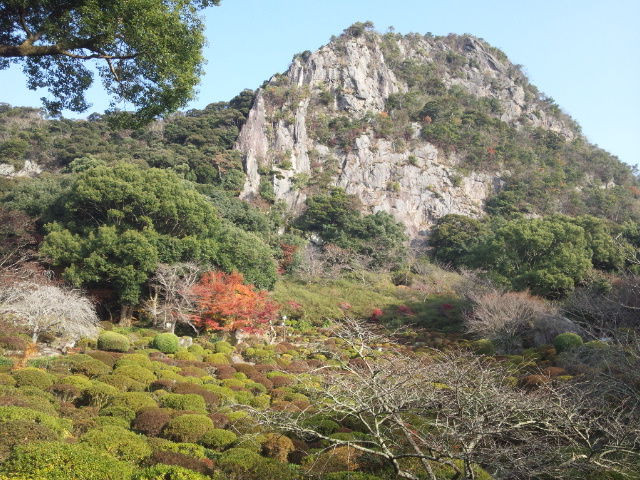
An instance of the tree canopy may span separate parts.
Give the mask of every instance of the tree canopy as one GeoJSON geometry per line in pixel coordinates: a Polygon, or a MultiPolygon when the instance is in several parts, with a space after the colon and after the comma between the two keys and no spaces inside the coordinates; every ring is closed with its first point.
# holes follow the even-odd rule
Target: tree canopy
{"type": "Polygon", "coordinates": [[[215,260],[218,219],[214,208],[205,198],[174,174],[166,170],[152,169],[142,170],[132,164],[119,164],[113,167],[100,166],[80,173],[69,191],[59,198],[59,207],[64,214],[58,222],[47,225],[48,233],[40,250],[51,259],[53,264],[64,267],[64,278],[76,285],[91,283],[108,283],[114,286],[123,305],[134,305],[138,302],[141,286],[159,262],[173,263],[185,260],[193,260],[211,263],[215,260]]]}
{"type": "Polygon", "coordinates": [[[192,97],[202,71],[202,48],[205,43],[202,18],[197,13],[205,7],[219,4],[219,0],[129,0],[125,2],[117,0],[68,0],[62,1],[40,0],[10,0],[0,3],[0,69],[6,69],[13,63],[22,62],[29,89],[47,88],[52,99],[43,98],[43,104],[50,113],[56,115],[65,109],[77,112],[86,111],[89,107],[84,94],[93,82],[94,73],[88,63],[93,61],[107,93],[112,96],[109,112],[124,120],[123,114],[118,112],[118,103],[123,102],[137,111],[127,120],[140,123],[185,106],[192,97]]]}

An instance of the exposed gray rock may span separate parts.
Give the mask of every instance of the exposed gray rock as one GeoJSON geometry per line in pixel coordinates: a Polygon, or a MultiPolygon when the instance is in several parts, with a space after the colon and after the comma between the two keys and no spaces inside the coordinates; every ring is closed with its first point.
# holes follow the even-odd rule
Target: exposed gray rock
{"type": "MultiPolygon", "coordinates": [[[[384,53],[381,36],[372,34],[355,38],[343,37],[319,49],[304,61],[296,58],[285,75],[272,78],[270,86],[281,85],[284,77],[291,87],[307,93],[290,103],[278,104],[271,101],[267,92],[261,89],[237,141],[237,149],[242,152],[247,181],[241,196],[246,199],[259,194],[260,167],[270,170],[276,198],[284,200],[294,212],[301,210],[309,191],[297,184],[301,178],[314,175],[314,163],[324,168],[330,160],[337,165],[332,176],[332,183],[359,197],[367,213],[384,210],[406,225],[408,234],[414,239],[420,238],[437,219],[450,212],[475,217],[482,216],[485,199],[501,187],[500,175],[475,172],[460,174],[461,159],[451,152],[444,152],[419,138],[421,124],[413,124],[413,135],[405,141],[395,142],[376,137],[371,128],[359,134],[349,152],[317,141],[307,130],[315,115],[360,117],[368,111],[377,116],[383,112],[389,94],[408,91],[408,85],[397,77],[384,53]],[[287,166],[278,161],[287,157],[287,166]]],[[[523,123],[555,131],[569,139],[576,135],[570,126],[553,116],[547,115],[537,98],[527,98],[518,67],[501,58],[481,41],[472,37],[463,37],[463,46],[454,53],[465,56],[467,63],[453,74],[445,68],[438,71],[445,87],[459,86],[477,96],[498,99],[500,106],[500,120],[520,128],[523,123]]],[[[396,38],[395,62],[410,60],[441,67],[435,60],[453,50],[446,42],[416,35],[396,38]]]]}

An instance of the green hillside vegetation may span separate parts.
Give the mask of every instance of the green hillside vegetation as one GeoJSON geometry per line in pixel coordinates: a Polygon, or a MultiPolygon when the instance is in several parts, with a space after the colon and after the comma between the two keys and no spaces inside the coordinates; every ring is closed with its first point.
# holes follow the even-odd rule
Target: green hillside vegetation
{"type": "Polygon", "coordinates": [[[527,101],[571,130],[573,139],[531,125],[526,116],[508,124],[500,119],[501,105],[497,98],[480,98],[440,80],[444,73],[454,77],[474,62],[466,46],[473,40],[502,60],[505,54],[468,35],[440,37],[375,33],[369,22],[355,24],[331,42],[338,49],[352,36],[380,46],[387,64],[409,89],[386,98],[385,112],[368,112],[359,118],[328,108],[341,93],[290,85],[286,76],[278,75],[261,87],[272,122],[292,119],[292,106],[311,95],[308,134],[336,154],[350,151],[364,131],[392,141],[399,150],[427,140],[447,158],[456,155],[458,182],[471,172],[499,173],[504,185],[487,201],[482,218],[445,214],[431,229],[428,243],[416,245],[390,213],[364,211],[358,198],[333,185],[339,160],[309,152],[313,172],[295,184],[306,196],[304,208],[295,214],[275,198],[272,179],[291,166],[285,154],[261,171],[260,195],[247,201],[238,199],[246,178],[235,142],[258,93],[246,89],[230,101],[172,115],[135,130],[117,130],[98,113],[85,120],[49,119],[38,109],[0,105],[0,162],[21,169],[34,163],[45,170],[35,176],[0,179],[0,479],[308,479],[619,479],[639,479],[640,385],[640,184],[635,171],[582,138],[578,125],[513,66],[507,74],[525,89],[527,101]],[[441,41],[448,49],[428,62],[402,59],[397,41],[441,41]],[[45,287],[67,301],[33,301],[45,287]]]}

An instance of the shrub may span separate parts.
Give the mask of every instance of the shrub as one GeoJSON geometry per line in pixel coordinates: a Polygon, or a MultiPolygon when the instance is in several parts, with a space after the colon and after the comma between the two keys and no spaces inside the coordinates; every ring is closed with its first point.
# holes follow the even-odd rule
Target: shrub
{"type": "Polygon", "coordinates": [[[163,428],[169,421],[172,417],[167,412],[157,408],[151,408],[149,409],[145,409],[139,413],[133,422],[132,427],[133,429],[142,433],[148,436],[155,436],[159,435],[163,428]]]}
{"type": "Polygon", "coordinates": [[[95,426],[86,429],[83,434],[87,432],[96,428],[107,427],[116,427],[127,430],[130,428],[130,422],[129,422],[123,418],[107,416],[101,416],[91,419],[95,424],[95,426]]]}
{"type": "Polygon", "coordinates": [[[542,386],[550,382],[549,377],[542,375],[528,375],[520,378],[519,383],[520,386],[525,388],[534,389],[542,386]]]}
{"type": "Polygon", "coordinates": [[[151,344],[152,348],[156,349],[163,353],[167,354],[171,354],[175,353],[178,349],[178,337],[172,333],[167,332],[165,333],[161,333],[155,336],[151,344]]]}
{"type": "Polygon", "coordinates": [[[120,393],[114,386],[99,382],[87,388],[83,391],[82,398],[83,403],[91,406],[101,408],[107,405],[111,399],[120,393]]]}
{"type": "Polygon", "coordinates": [[[292,480],[297,477],[297,474],[285,465],[272,459],[263,458],[258,454],[248,449],[242,448],[231,448],[221,454],[217,461],[216,465],[226,474],[228,478],[241,478],[249,480],[292,480]]]}
{"type": "Polygon", "coordinates": [[[26,421],[35,424],[44,425],[54,432],[58,438],[62,438],[67,431],[71,429],[71,422],[66,419],[58,419],[51,415],[28,408],[15,406],[0,406],[0,423],[8,422],[16,420],[26,421]]]}
{"type": "Polygon", "coordinates": [[[230,422],[229,418],[225,414],[217,412],[215,413],[209,414],[208,416],[213,422],[215,428],[218,429],[223,429],[228,426],[230,422]]]}
{"type": "Polygon", "coordinates": [[[556,336],[553,341],[553,344],[556,351],[559,354],[563,352],[568,351],[580,346],[583,344],[582,338],[578,335],[574,333],[563,333],[556,336]]]}
{"type": "Polygon", "coordinates": [[[203,356],[206,352],[204,348],[200,345],[196,344],[193,344],[188,347],[187,346],[187,351],[194,354],[194,355],[203,356]]]}
{"type": "Polygon", "coordinates": [[[169,393],[159,398],[160,407],[171,408],[177,410],[188,410],[196,412],[206,412],[206,407],[204,399],[202,396],[195,394],[181,394],[169,393]]]}
{"type": "Polygon", "coordinates": [[[44,371],[37,368],[27,367],[13,372],[13,376],[15,380],[15,384],[17,387],[26,386],[33,386],[45,391],[52,384],[52,381],[49,375],[44,371]]]}
{"type": "Polygon", "coordinates": [[[380,480],[380,477],[369,474],[362,472],[347,471],[345,472],[339,472],[329,473],[321,476],[323,480],[380,480]]]}
{"type": "Polygon", "coordinates": [[[482,355],[495,355],[495,348],[492,341],[489,339],[480,339],[473,342],[472,345],[473,349],[477,354],[482,355]]]}
{"type": "Polygon", "coordinates": [[[200,439],[200,443],[206,447],[211,449],[221,451],[230,446],[237,440],[237,435],[230,431],[218,428],[214,428],[209,431],[200,439]]]}
{"type": "Polygon", "coordinates": [[[120,393],[113,397],[109,403],[110,406],[114,406],[125,407],[137,412],[143,408],[148,407],[156,407],[157,405],[155,401],[147,394],[139,392],[126,392],[124,393],[120,393]]]}
{"type": "Polygon", "coordinates": [[[131,409],[126,407],[116,406],[111,406],[100,409],[98,415],[106,417],[116,417],[124,419],[130,424],[136,416],[135,412],[131,409]]]}
{"type": "Polygon", "coordinates": [[[9,374],[5,373],[0,373],[0,385],[11,386],[15,386],[16,382],[15,378],[9,374]]]}
{"type": "Polygon", "coordinates": [[[51,428],[45,425],[26,420],[12,420],[6,422],[0,423],[0,461],[4,460],[9,454],[11,450],[14,446],[37,441],[52,441],[61,439],[60,434],[56,432],[51,428]]]}
{"type": "MultiPolygon", "coordinates": [[[[210,460],[202,460],[180,453],[160,450],[153,453],[151,461],[155,463],[159,463],[167,465],[172,465],[182,467],[193,471],[203,475],[207,475],[211,473],[210,460]]],[[[164,479],[165,477],[160,477],[164,479]]]]}
{"type": "Polygon", "coordinates": [[[151,382],[149,385],[149,390],[152,391],[163,390],[168,392],[174,389],[175,381],[167,379],[161,379],[151,382]]]}
{"type": "Polygon", "coordinates": [[[151,360],[146,355],[138,353],[132,354],[126,354],[119,357],[114,364],[114,368],[125,366],[139,366],[144,367],[151,370],[153,368],[151,360]]]}
{"type": "Polygon", "coordinates": [[[167,438],[175,442],[188,442],[195,443],[206,433],[213,428],[213,421],[204,415],[194,414],[186,414],[172,418],[163,429],[162,433],[163,437],[167,438]]]}
{"type": "Polygon", "coordinates": [[[213,353],[215,354],[210,354],[205,356],[203,360],[208,363],[221,364],[229,364],[230,362],[229,358],[224,354],[222,353],[213,353]]]}
{"type": "Polygon", "coordinates": [[[321,415],[317,415],[310,418],[304,422],[305,425],[309,425],[321,434],[325,435],[329,435],[335,431],[340,425],[334,421],[321,415]]]}
{"type": "Polygon", "coordinates": [[[197,458],[205,458],[205,449],[202,445],[198,445],[193,443],[179,443],[167,442],[158,446],[154,450],[167,451],[178,453],[192,457],[197,458]]]}
{"type": "Polygon", "coordinates": [[[296,449],[295,448],[290,438],[280,434],[275,434],[267,434],[265,439],[262,443],[262,451],[265,456],[269,457],[281,462],[287,462],[287,458],[290,452],[296,449]]]}
{"type": "Polygon", "coordinates": [[[49,387],[48,391],[53,394],[58,401],[63,402],[67,402],[69,403],[74,401],[80,397],[80,390],[76,387],[72,385],[66,384],[59,384],[54,384],[50,387],[49,387]]]}
{"type": "Polygon", "coordinates": [[[0,473],[6,473],[12,478],[25,478],[43,480],[92,480],[96,479],[111,480],[129,480],[133,470],[132,466],[115,458],[107,453],[91,447],[85,444],[70,444],[51,442],[34,442],[24,446],[16,447],[10,456],[0,467],[0,473]],[[72,470],[68,467],[73,464],[72,470]]]}
{"type": "Polygon", "coordinates": [[[103,362],[94,358],[93,360],[86,361],[72,367],[71,372],[85,375],[90,378],[108,374],[112,371],[111,367],[107,365],[103,362]]]}
{"type": "Polygon", "coordinates": [[[106,364],[107,366],[112,367],[114,366],[116,359],[110,353],[102,351],[94,351],[88,353],[89,356],[106,364]]]}
{"type": "Polygon", "coordinates": [[[229,353],[233,352],[234,349],[232,345],[226,341],[222,340],[218,341],[213,344],[215,353],[229,353]]]}
{"type": "Polygon", "coordinates": [[[156,375],[151,371],[141,366],[135,365],[126,365],[114,368],[113,375],[122,375],[130,378],[136,381],[147,385],[156,380],[156,375]]]}
{"type": "Polygon", "coordinates": [[[201,368],[191,365],[183,367],[180,371],[178,375],[185,376],[196,377],[198,378],[207,376],[207,371],[201,368]]]}
{"type": "Polygon", "coordinates": [[[58,381],[59,384],[72,385],[82,391],[83,390],[95,384],[84,375],[73,375],[71,376],[67,376],[60,379],[58,381]]]}
{"type": "Polygon", "coordinates": [[[100,350],[120,352],[127,352],[130,347],[130,343],[128,338],[124,335],[111,331],[107,331],[98,336],[97,343],[97,348],[100,350]]]}
{"type": "Polygon", "coordinates": [[[128,376],[122,375],[116,375],[110,374],[108,375],[101,376],[96,379],[103,383],[105,383],[113,386],[122,392],[132,391],[136,392],[140,392],[145,390],[147,386],[146,384],[139,382],[128,376]]]}
{"type": "Polygon", "coordinates": [[[175,465],[158,464],[151,467],[146,468],[134,474],[131,480],[206,480],[210,478],[209,476],[198,473],[190,469],[175,465]]]}
{"type": "Polygon", "coordinates": [[[177,360],[186,361],[198,361],[198,358],[193,354],[187,351],[179,351],[174,354],[174,358],[177,360]]]}
{"type": "Polygon", "coordinates": [[[113,426],[105,426],[89,431],[80,438],[80,443],[85,443],[100,450],[108,453],[121,460],[136,463],[151,455],[151,449],[145,440],[143,436],[138,435],[124,428],[113,426]]]}

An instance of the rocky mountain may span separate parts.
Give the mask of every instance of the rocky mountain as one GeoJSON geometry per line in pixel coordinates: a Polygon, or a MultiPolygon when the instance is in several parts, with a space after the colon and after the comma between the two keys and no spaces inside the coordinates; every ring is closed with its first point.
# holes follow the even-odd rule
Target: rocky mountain
{"type": "Polygon", "coordinates": [[[487,201],[525,170],[547,169],[543,176],[554,175],[561,190],[568,185],[572,187],[556,210],[568,213],[569,196],[592,185],[617,185],[616,172],[596,172],[588,178],[572,171],[594,163],[594,148],[586,144],[576,123],[527,80],[519,65],[513,65],[501,51],[470,35],[441,37],[374,33],[370,24],[355,24],[318,51],[297,54],[286,73],[273,76],[259,91],[235,146],[241,152],[247,180],[240,197],[250,199],[261,195],[284,200],[293,211],[300,212],[307,197],[331,184],[359,197],[365,212],[387,211],[406,225],[409,236],[418,240],[439,217],[452,212],[473,217],[482,217],[487,201]]]}

